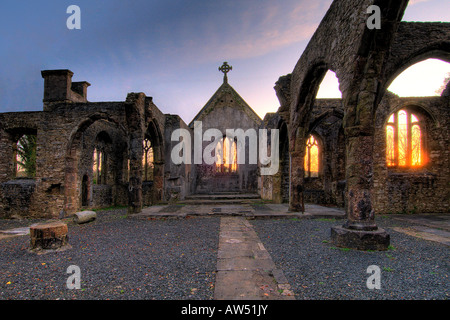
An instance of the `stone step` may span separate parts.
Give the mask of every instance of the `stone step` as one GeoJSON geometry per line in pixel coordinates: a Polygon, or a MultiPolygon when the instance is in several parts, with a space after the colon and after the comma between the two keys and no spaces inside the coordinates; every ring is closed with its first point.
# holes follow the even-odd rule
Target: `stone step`
{"type": "Polygon", "coordinates": [[[255,193],[212,193],[210,194],[197,194],[189,195],[184,198],[187,200],[224,200],[243,199],[260,199],[260,195],[259,195],[255,193]]]}
{"type": "Polygon", "coordinates": [[[243,193],[216,193],[214,194],[198,194],[186,196],[184,200],[179,201],[180,203],[189,204],[231,204],[250,203],[260,201],[261,197],[257,194],[243,193]]]}

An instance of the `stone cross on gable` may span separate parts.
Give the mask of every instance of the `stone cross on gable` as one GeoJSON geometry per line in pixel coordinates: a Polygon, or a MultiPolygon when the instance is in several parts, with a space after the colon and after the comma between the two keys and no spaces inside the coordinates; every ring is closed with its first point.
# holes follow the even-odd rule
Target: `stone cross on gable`
{"type": "Polygon", "coordinates": [[[224,83],[227,83],[228,82],[227,73],[232,70],[232,66],[228,65],[227,61],[226,63],[225,61],[222,66],[218,68],[219,70],[220,71],[224,73],[224,83]]]}

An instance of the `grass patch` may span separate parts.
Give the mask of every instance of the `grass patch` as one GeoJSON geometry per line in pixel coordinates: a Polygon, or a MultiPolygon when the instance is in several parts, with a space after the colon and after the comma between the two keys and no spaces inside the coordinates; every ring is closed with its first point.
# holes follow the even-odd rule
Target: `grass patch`
{"type": "Polygon", "coordinates": [[[392,260],[396,258],[394,257],[388,253],[384,254],[387,255],[385,256],[392,260]]]}
{"type": "Polygon", "coordinates": [[[331,247],[331,249],[341,250],[342,251],[347,252],[353,250],[350,248],[345,248],[335,247],[331,247]]]}
{"type": "Polygon", "coordinates": [[[393,245],[389,245],[388,248],[388,250],[396,250],[396,249],[393,245]]]}

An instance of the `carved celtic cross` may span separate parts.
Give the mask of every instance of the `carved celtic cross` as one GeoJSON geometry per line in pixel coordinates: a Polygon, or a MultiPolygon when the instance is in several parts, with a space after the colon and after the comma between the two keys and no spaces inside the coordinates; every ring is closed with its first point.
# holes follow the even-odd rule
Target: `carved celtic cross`
{"type": "Polygon", "coordinates": [[[225,61],[222,66],[218,68],[219,70],[220,71],[224,73],[224,83],[227,83],[228,79],[227,77],[227,73],[232,70],[232,66],[228,65],[227,61],[226,63],[225,61]]]}

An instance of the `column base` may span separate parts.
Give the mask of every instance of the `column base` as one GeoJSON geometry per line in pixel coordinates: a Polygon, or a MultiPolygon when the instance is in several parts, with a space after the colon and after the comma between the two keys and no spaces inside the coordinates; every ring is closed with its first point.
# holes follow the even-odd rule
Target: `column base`
{"type": "Polygon", "coordinates": [[[390,243],[390,236],[384,229],[378,228],[375,230],[366,231],[368,230],[362,230],[348,229],[342,226],[336,226],[331,228],[331,239],[332,243],[338,247],[342,247],[354,249],[359,250],[373,250],[382,251],[387,250],[390,243]]]}

